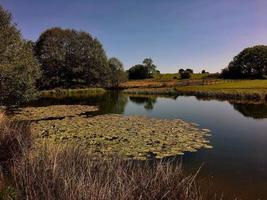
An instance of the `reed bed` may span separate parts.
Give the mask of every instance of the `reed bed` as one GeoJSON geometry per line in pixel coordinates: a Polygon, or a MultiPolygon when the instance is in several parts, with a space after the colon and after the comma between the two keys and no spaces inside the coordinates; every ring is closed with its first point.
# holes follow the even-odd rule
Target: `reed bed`
{"type": "Polygon", "coordinates": [[[173,165],[169,164],[132,161],[124,161],[119,159],[102,161],[92,160],[88,154],[80,148],[67,146],[64,148],[46,146],[36,150],[33,154],[29,154],[16,164],[14,168],[13,175],[15,182],[15,186],[19,191],[20,198],[24,199],[33,200],[45,199],[50,200],[55,199],[60,200],[97,199],[106,200],[117,199],[121,200],[150,199],[170,199],[193,200],[203,199],[199,187],[196,182],[196,175],[188,176],[184,176],[180,165],[173,165]]]}

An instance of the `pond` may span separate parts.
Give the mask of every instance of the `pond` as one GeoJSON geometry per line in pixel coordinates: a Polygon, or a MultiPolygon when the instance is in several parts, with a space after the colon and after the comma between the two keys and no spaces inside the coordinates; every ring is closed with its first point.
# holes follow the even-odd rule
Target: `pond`
{"type": "Polygon", "coordinates": [[[95,113],[87,113],[89,115],[113,113],[129,115],[141,115],[158,118],[169,119],[173,119],[178,118],[199,124],[201,128],[207,128],[211,130],[211,137],[209,138],[213,149],[204,149],[194,153],[186,153],[182,158],[184,169],[197,170],[201,165],[201,178],[210,190],[217,191],[219,195],[223,192],[225,199],[236,197],[244,199],[266,199],[267,195],[267,104],[245,103],[236,103],[224,101],[212,100],[204,100],[194,97],[176,96],[172,97],[142,96],[130,96],[120,93],[110,92],[101,96],[87,98],[85,95],[79,98],[49,99],[43,99],[33,103],[33,105],[70,104],[82,104],[95,105],[99,106],[99,110],[95,113]]]}

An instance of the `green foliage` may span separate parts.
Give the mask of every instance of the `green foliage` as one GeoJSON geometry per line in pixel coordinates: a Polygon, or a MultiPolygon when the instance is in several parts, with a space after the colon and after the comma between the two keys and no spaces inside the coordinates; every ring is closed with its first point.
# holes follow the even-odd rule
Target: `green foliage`
{"type": "Polygon", "coordinates": [[[153,60],[150,58],[145,58],[143,62],[144,66],[148,69],[148,78],[152,78],[156,73],[158,73],[160,72],[157,72],[156,67],[157,66],[153,64],[153,60]]]}
{"type": "Polygon", "coordinates": [[[110,72],[105,52],[100,42],[89,34],[85,32],[81,32],[69,29],[51,28],[42,33],[37,42],[35,48],[35,52],[43,71],[43,76],[39,83],[39,87],[41,88],[70,87],[74,85],[84,85],[88,86],[97,85],[106,85],[108,81],[108,75],[110,72]]]}
{"type": "Polygon", "coordinates": [[[190,79],[191,77],[191,73],[190,72],[186,70],[185,72],[184,70],[184,72],[180,74],[181,79],[190,79]]]}
{"type": "Polygon", "coordinates": [[[156,75],[160,73],[160,72],[156,70],[156,65],[153,64],[153,60],[150,58],[146,58],[145,60],[144,58],[143,64],[138,64],[132,67],[128,70],[128,73],[129,79],[141,79],[152,78],[156,75]]]}
{"type": "Polygon", "coordinates": [[[0,6],[0,72],[0,105],[10,106],[13,105],[17,105],[23,102],[30,100],[34,97],[35,91],[35,83],[40,74],[40,72],[37,60],[33,57],[32,46],[30,42],[27,42],[22,39],[20,34],[12,20],[11,14],[9,13],[0,6]]]}
{"type": "Polygon", "coordinates": [[[229,66],[222,71],[222,77],[225,78],[241,79],[248,78],[263,78],[264,75],[267,75],[267,46],[260,45],[248,48],[245,49],[235,57],[234,57],[233,61],[230,62],[229,66]]]}
{"type": "Polygon", "coordinates": [[[186,71],[192,74],[193,74],[193,69],[187,68],[189,69],[184,70],[186,71]]]}
{"type": "Polygon", "coordinates": [[[120,86],[119,85],[127,80],[127,75],[125,71],[124,70],[122,62],[118,59],[113,57],[108,60],[109,67],[111,71],[110,78],[111,83],[111,87],[112,87],[116,88],[120,86]]]}
{"type": "Polygon", "coordinates": [[[185,71],[185,70],[181,68],[182,69],[179,69],[178,73],[181,74],[185,71]]]}

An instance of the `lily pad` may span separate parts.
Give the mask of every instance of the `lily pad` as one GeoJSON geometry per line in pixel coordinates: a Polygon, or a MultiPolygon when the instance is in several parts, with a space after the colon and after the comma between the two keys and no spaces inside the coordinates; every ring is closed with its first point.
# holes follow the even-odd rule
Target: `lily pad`
{"type": "Polygon", "coordinates": [[[37,142],[46,140],[52,143],[62,144],[71,143],[85,147],[91,155],[97,158],[110,157],[115,155],[126,159],[131,158],[137,159],[160,158],[170,156],[181,155],[185,152],[194,152],[201,148],[212,148],[206,136],[209,136],[207,129],[200,129],[197,125],[178,119],[171,120],[150,118],[142,116],[127,116],[115,114],[100,115],[93,117],[87,117],[81,114],[88,110],[92,111],[97,109],[95,107],[73,106],[48,106],[50,107],[27,108],[23,108],[19,114],[15,117],[27,120],[33,120],[31,127],[37,142]],[[51,117],[65,116],[61,119],[56,119],[40,120],[40,119],[51,117]]]}

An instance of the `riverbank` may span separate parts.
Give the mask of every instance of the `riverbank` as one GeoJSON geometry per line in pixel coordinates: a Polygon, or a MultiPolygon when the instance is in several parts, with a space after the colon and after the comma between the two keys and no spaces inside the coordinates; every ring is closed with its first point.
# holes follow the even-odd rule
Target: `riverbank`
{"type": "Polygon", "coordinates": [[[94,96],[103,95],[106,91],[105,89],[101,88],[79,88],[75,89],[57,89],[40,91],[40,97],[43,98],[61,98],[76,97],[85,96],[90,97],[94,96]]]}
{"type": "Polygon", "coordinates": [[[219,83],[204,85],[196,85],[180,86],[164,88],[141,88],[129,89],[123,90],[124,93],[129,94],[138,94],[161,95],[187,95],[199,97],[213,98],[225,100],[238,100],[261,101],[267,101],[267,80],[239,80],[239,81],[217,82],[219,83]]]}

